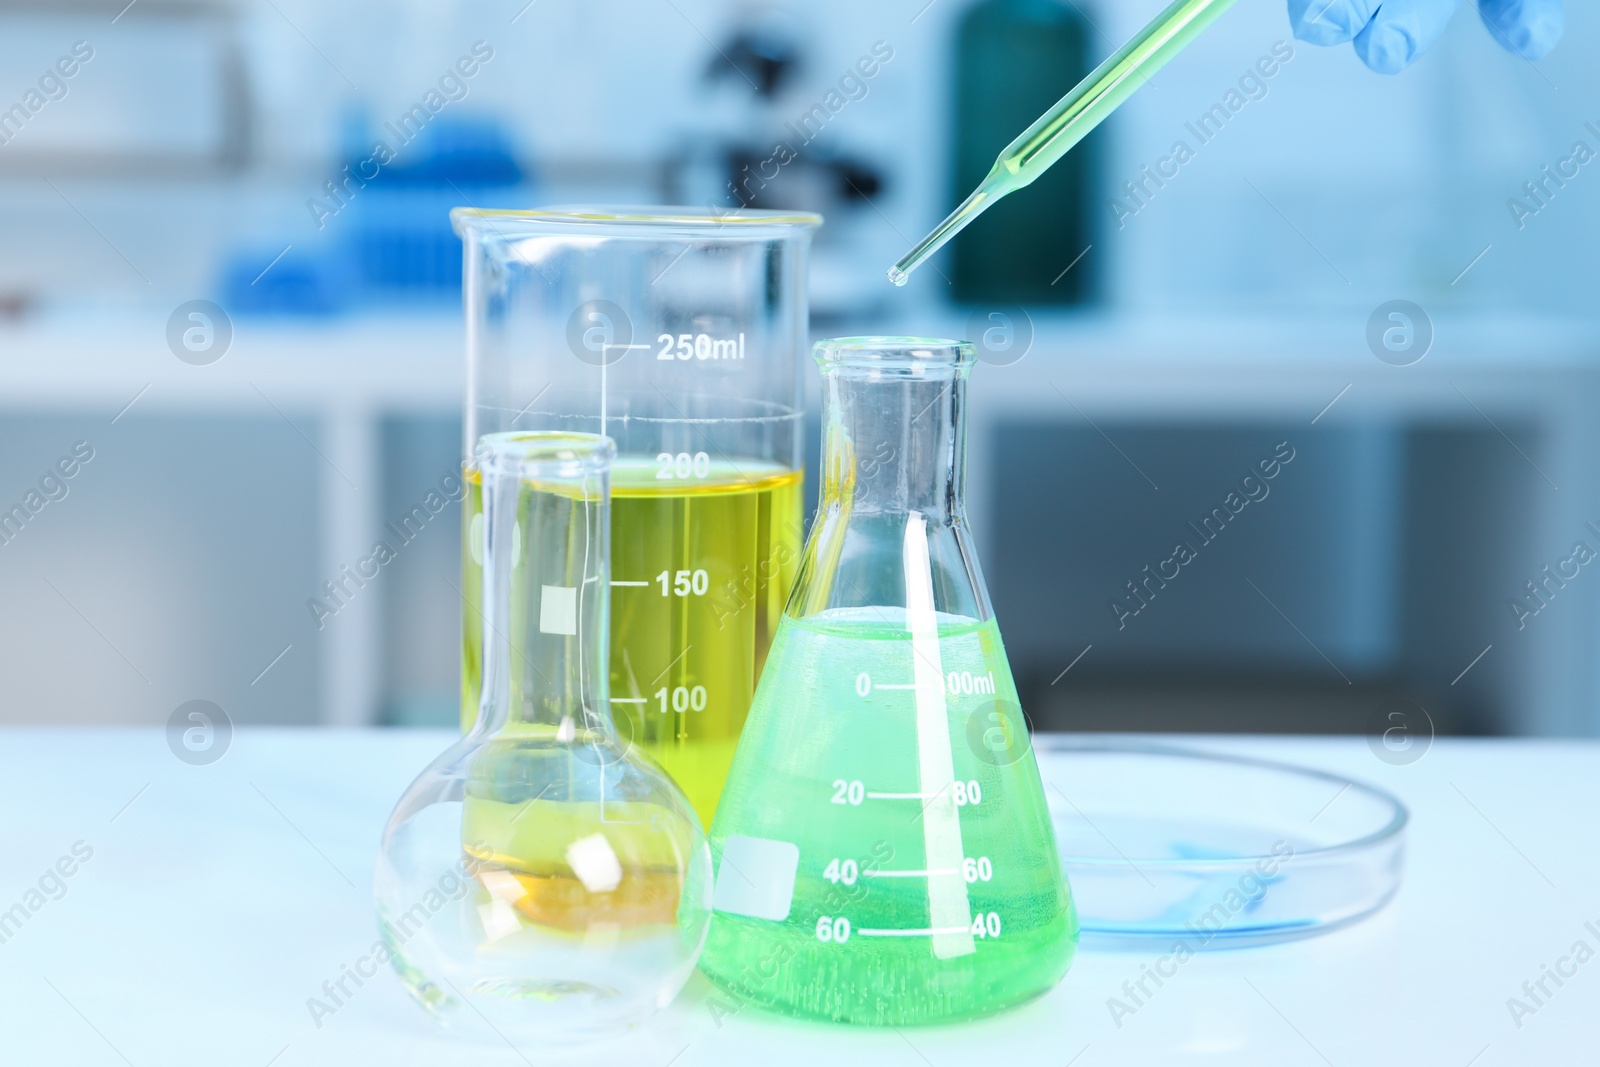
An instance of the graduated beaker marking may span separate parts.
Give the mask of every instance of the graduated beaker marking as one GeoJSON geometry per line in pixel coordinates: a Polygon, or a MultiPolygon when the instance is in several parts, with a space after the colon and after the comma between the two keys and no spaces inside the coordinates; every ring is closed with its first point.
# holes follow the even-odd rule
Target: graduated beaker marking
{"type": "MultiPolygon", "coordinates": [[[[948,697],[953,698],[965,695],[992,695],[996,692],[994,672],[990,670],[979,676],[970,671],[950,672],[944,680],[943,684],[948,697]]],[[[887,691],[905,690],[914,692],[921,683],[874,682],[870,673],[863,671],[857,675],[856,688],[858,695],[864,698],[869,696],[874,688],[887,691]]]]}
{"type": "Polygon", "coordinates": [[[732,336],[718,336],[705,332],[676,334],[665,332],[658,334],[656,343],[660,346],[656,354],[657,361],[700,362],[726,360],[744,360],[746,355],[746,335],[743,330],[732,336]]]}

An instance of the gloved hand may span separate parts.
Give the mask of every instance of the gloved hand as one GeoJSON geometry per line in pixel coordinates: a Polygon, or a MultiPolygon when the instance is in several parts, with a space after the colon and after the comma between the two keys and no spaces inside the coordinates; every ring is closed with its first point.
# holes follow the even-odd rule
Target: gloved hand
{"type": "MultiPolygon", "coordinates": [[[[1353,40],[1356,53],[1369,68],[1380,73],[1397,73],[1418,57],[1439,38],[1460,0],[1287,0],[1294,37],[1316,45],[1333,45],[1353,40]]],[[[1493,37],[1506,49],[1532,61],[1543,57],[1558,41],[1565,25],[1561,0],[1478,0],[1479,14],[1493,37]]]]}

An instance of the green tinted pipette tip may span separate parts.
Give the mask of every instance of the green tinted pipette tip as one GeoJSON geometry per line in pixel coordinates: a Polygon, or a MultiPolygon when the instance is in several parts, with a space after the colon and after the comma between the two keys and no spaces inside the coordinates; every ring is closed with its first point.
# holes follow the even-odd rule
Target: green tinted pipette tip
{"type": "Polygon", "coordinates": [[[1100,123],[1153,74],[1233,4],[1234,0],[1175,0],[1128,42],[1102,63],[1001,152],[994,167],[973,193],[904,257],[886,272],[891,283],[904,286],[914,270],[997,199],[1031,182],[1100,123]]]}
{"type": "Polygon", "coordinates": [[[888,270],[888,278],[896,287],[905,285],[912,271],[938,250],[986,207],[1005,192],[995,190],[994,174],[991,174],[942,222],[902,259],[888,270]]]}

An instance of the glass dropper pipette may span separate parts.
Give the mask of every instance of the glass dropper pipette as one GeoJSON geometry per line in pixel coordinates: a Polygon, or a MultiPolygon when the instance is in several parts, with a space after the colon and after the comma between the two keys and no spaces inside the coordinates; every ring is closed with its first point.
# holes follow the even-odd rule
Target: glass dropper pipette
{"type": "Polygon", "coordinates": [[[1116,53],[1110,56],[1001,152],[994,166],[975,191],[887,273],[895,285],[905,285],[911,272],[992,203],[1009,193],[1030,184],[1126,100],[1146,80],[1186,46],[1234,3],[1234,0],[1175,0],[1116,53]]]}

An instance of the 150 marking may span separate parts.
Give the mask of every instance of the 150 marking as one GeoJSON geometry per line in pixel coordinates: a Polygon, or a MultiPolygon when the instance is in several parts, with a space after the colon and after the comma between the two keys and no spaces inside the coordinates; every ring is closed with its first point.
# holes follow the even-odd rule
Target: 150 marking
{"type": "Polygon", "coordinates": [[[656,576],[655,581],[660,584],[662,597],[675,595],[681,597],[706,595],[709,587],[709,573],[703,569],[670,571],[664,570],[656,576]]]}

